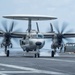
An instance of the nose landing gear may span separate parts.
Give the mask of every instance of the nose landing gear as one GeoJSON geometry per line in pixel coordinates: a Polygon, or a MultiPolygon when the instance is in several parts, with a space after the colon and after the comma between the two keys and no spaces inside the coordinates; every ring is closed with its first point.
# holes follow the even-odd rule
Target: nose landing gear
{"type": "Polygon", "coordinates": [[[36,53],[34,55],[35,58],[39,58],[40,57],[40,53],[39,48],[38,46],[36,50],[35,49],[36,53]]]}
{"type": "Polygon", "coordinates": [[[37,52],[35,55],[35,58],[39,58],[40,56],[39,52],[38,54],[37,52]]]}

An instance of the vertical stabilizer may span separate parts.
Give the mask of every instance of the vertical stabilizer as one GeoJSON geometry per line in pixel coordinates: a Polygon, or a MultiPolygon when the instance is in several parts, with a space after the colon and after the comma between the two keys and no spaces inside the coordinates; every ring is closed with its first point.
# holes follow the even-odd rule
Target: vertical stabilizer
{"type": "Polygon", "coordinates": [[[36,21],[37,31],[38,33],[39,31],[39,27],[37,22],[36,21]]]}
{"type": "Polygon", "coordinates": [[[52,23],[50,23],[51,31],[52,32],[54,32],[53,29],[52,23]]]}

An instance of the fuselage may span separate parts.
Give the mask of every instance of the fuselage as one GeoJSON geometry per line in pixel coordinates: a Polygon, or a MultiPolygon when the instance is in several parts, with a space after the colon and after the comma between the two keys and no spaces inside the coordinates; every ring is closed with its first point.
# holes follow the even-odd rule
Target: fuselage
{"type": "Polygon", "coordinates": [[[21,48],[25,51],[36,51],[36,49],[40,49],[44,46],[45,42],[43,35],[40,33],[38,33],[34,31],[34,32],[29,33],[29,35],[27,32],[27,36],[21,39],[20,42],[21,48]]]}

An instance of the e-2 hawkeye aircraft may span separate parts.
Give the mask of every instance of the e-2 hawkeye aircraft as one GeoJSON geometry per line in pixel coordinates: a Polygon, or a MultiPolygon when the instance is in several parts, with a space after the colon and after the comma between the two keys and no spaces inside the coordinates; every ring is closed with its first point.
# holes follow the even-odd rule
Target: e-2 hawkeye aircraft
{"type": "Polygon", "coordinates": [[[37,32],[36,30],[32,30],[31,26],[32,24],[31,23],[32,21],[45,20],[53,20],[58,18],[54,17],[44,16],[34,15],[5,15],[7,16],[2,16],[5,18],[19,20],[28,20],[28,28],[26,32],[24,34],[23,32],[19,33],[15,32],[11,32],[13,28],[14,23],[12,23],[12,25],[8,33],[7,31],[5,34],[2,32],[0,32],[0,36],[4,36],[5,40],[4,42],[6,43],[2,45],[6,48],[5,49],[6,56],[9,56],[9,50],[7,50],[7,48],[9,45],[13,45],[11,43],[11,38],[23,38],[20,40],[20,44],[24,52],[25,50],[27,52],[32,51],[36,51],[34,55],[36,56],[34,57],[39,57],[40,56],[39,51],[45,44],[45,38],[48,39],[52,38],[52,43],[53,41],[52,46],[52,48],[55,50],[52,50],[51,55],[53,57],[54,57],[56,50],[57,47],[61,47],[62,39],[63,38],[75,37],[75,34],[73,33],[63,33],[65,34],[60,33],[58,34],[53,31],[53,28],[51,24],[50,23],[51,28],[51,32],[49,32],[43,33],[39,31],[38,23],[36,23],[37,27],[37,32]]]}
{"type": "Polygon", "coordinates": [[[39,30],[38,24],[36,21],[37,31],[32,29],[31,25],[32,27],[32,23],[30,22],[34,21],[47,20],[51,20],[58,19],[56,17],[52,17],[39,15],[7,15],[9,16],[5,15],[7,16],[3,16],[3,18],[13,19],[18,20],[28,20],[28,30],[27,28],[26,32],[22,33],[24,32],[19,33],[17,32],[12,32],[14,26],[14,22],[12,22],[11,26],[9,30],[9,32],[5,26],[6,33],[5,31],[5,34],[2,30],[0,33],[0,36],[3,37],[4,37],[4,39],[1,45],[5,47],[5,53],[7,57],[9,57],[9,53],[10,53],[8,49],[9,45],[10,46],[12,47],[11,38],[22,38],[20,41],[20,45],[23,50],[24,51],[28,52],[31,51],[35,51],[34,55],[36,56],[34,57],[39,57],[40,56],[39,51],[45,44],[45,39],[43,38],[47,38],[50,34],[50,36],[54,35],[54,33],[41,33],[39,30]]]}

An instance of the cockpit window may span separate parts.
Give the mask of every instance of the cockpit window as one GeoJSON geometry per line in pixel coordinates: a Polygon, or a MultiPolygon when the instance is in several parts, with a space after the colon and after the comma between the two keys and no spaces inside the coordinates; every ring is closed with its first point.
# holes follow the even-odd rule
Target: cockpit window
{"type": "Polygon", "coordinates": [[[38,33],[38,38],[44,38],[43,35],[39,34],[38,33]]]}
{"type": "Polygon", "coordinates": [[[31,38],[38,38],[38,36],[36,35],[31,35],[31,38]]]}
{"type": "Polygon", "coordinates": [[[31,35],[31,38],[35,39],[39,39],[44,38],[43,35],[39,34],[35,34],[31,35]]]}

